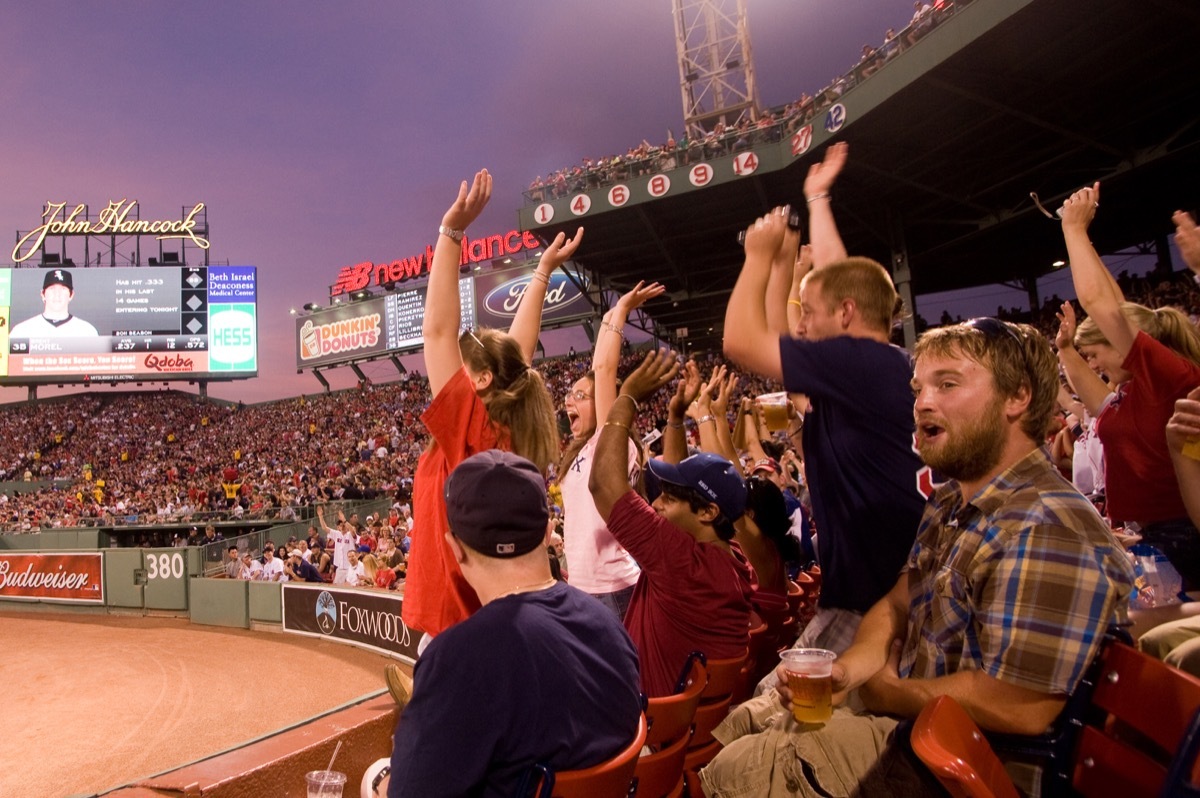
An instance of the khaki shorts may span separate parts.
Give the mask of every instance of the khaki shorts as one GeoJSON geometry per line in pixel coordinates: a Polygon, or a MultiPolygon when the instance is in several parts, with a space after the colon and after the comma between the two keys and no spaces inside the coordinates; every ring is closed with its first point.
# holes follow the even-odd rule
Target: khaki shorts
{"type": "Polygon", "coordinates": [[[940,785],[905,745],[894,741],[897,719],[854,712],[844,707],[836,708],[830,721],[820,728],[797,724],[782,706],[774,689],[737,707],[712,734],[726,746],[700,774],[703,791],[710,798],[780,798],[800,795],[806,798],[847,798],[854,796],[945,796],[940,785]]]}

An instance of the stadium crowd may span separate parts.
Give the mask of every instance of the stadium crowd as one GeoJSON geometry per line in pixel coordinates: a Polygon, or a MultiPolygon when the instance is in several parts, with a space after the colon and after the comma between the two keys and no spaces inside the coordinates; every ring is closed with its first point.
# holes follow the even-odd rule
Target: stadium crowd
{"type": "Polygon", "coordinates": [[[782,141],[815,119],[851,89],[869,78],[961,8],[970,4],[971,0],[940,0],[932,3],[916,0],[912,20],[899,33],[889,28],[878,46],[864,44],[858,62],[811,95],[804,91],[797,100],[775,108],[759,109],[736,120],[720,122],[702,135],[686,133],[678,141],[671,133],[662,144],[653,144],[645,139],[625,152],[597,158],[584,157],[578,165],[564,167],[534,179],[525,193],[526,202],[533,204],[619,183],[632,178],[664,172],[737,153],[759,144],[782,141]]]}
{"type": "MultiPolygon", "coordinates": [[[[203,513],[289,517],[310,506],[317,516],[306,539],[266,548],[261,561],[229,545],[226,577],[323,582],[392,589],[405,580],[402,619],[422,637],[413,678],[388,665],[388,688],[404,708],[395,736],[389,796],[472,792],[486,782],[511,795],[524,765],[545,755],[560,770],[594,765],[633,739],[639,691],[653,701],[680,690],[693,651],[740,662],[762,681],[711,733],[720,742],[690,774],[707,795],[821,795],[827,778],[867,794],[936,795],[940,789],[897,734],[899,719],[913,718],[936,696],[951,695],[986,731],[1034,737],[1053,725],[1112,628],[1134,629],[1144,650],[1200,675],[1200,625],[1181,609],[1200,582],[1200,333],[1196,323],[1200,231],[1188,214],[1175,214],[1176,243],[1192,274],[1158,279],[1112,277],[1087,236],[1100,203],[1100,183],[1076,191],[1059,210],[1078,307],[1054,297],[1033,318],[952,320],[924,332],[911,355],[893,344],[898,294],[880,263],[847,254],[834,219],[831,190],[848,157],[848,145],[834,144],[804,181],[810,243],[802,247],[787,208],[776,208],[745,231],[745,261],[726,310],[724,351],[682,361],[668,350],[631,351],[623,331],[630,313],[663,287],[639,282],[605,313],[592,354],[532,362],[548,276],[581,245],[584,230],[547,246],[510,330],[460,330],[456,272],[463,233],[491,197],[491,176],[483,170],[461,187],[438,232],[424,315],[426,377],[252,407],[218,405],[175,394],[142,394],[8,408],[0,417],[0,462],[8,479],[68,481],[7,499],[8,524],[31,529],[92,519],[192,519],[203,513]],[[772,642],[833,652],[830,714],[820,727],[793,722],[804,703],[785,667],[753,658],[751,630],[760,620],[772,642]],[[558,711],[530,717],[529,705],[550,677],[568,686],[598,675],[605,668],[606,692],[564,690],[558,711]],[[327,515],[327,501],[392,498],[388,516],[327,515]],[[804,570],[820,599],[798,618],[789,598],[804,570]],[[481,688],[490,696],[488,723],[475,722],[481,688]],[[485,670],[492,681],[477,689],[469,676],[485,670]],[[549,751],[540,740],[575,740],[549,751]],[[448,729],[446,716],[472,719],[448,729]]],[[[1004,753],[1024,793],[1037,790],[1038,764],[1004,753]]],[[[211,527],[197,543],[218,543],[211,527]]]]}
{"type": "MultiPolygon", "coordinates": [[[[484,781],[507,784],[528,746],[496,744],[495,735],[524,719],[538,669],[488,658],[478,643],[516,634],[528,645],[566,646],[560,668],[577,680],[595,650],[581,630],[621,620],[639,660],[639,690],[653,700],[681,690],[689,650],[717,659],[754,656],[749,629],[762,618],[789,644],[834,651],[832,717],[819,727],[789,722],[803,702],[783,666],[766,669],[755,696],[737,706],[711,734],[721,743],[693,778],[706,795],[820,795],[834,782],[865,794],[940,795],[938,784],[897,737],[898,719],[915,717],[934,695],[951,695],[989,732],[1035,736],[1054,724],[1109,631],[1147,622],[1130,607],[1171,610],[1200,584],[1200,461],[1184,450],[1200,433],[1200,338],[1194,281],[1200,281],[1200,232],[1187,214],[1176,214],[1176,242],[1193,275],[1114,279],[1086,235],[1100,202],[1099,183],[1074,193],[1060,211],[1078,307],[1055,296],[1032,314],[999,308],[998,318],[948,319],[922,335],[912,357],[893,345],[897,294],[881,265],[846,253],[832,213],[831,190],[849,151],[838,143],[810,171],[804,185],[811,244],[802,249],[786,208],[762,217],[746,231],[746,260],[727,309],[724,354],[681,363],[671,352],[629,353],[623,331],[629,313],[663,288],[639,282],[603,317],[589,369],[578,357],[534,367],[517,319],[511,332],[441,330],[439,370],[424,418],[434,440],[418,465],[412,552],[440,556],[409,563],[405,621],[424,635],[413,679],[388,666],[388,688],[405,709],[396,733],[389,796],[419,794],[452,777],[436,764],[452,750],[492,751],[463,760],[452,778],[464,791],[484,781]],[[454,675],[484,667],[509,686],[490,723],[451,743],[437,729],[444,712],[479,699],[454,675]],[[787,615],[789,583],[816,559],[822,579],[818,605],[805,623],[787,615]],[[571,432],[558,467],[545,455],[544,420],[530,410],[553,396],[571,432]],[[781,386],[791,397],[778,415],[759,394],[781,386]],[[599,600],[577,607],[547,557],[576,589],[599,600]],[[440,602],[406,614],[416,595],[440,602]],[[484,493],[484,472],[506,491],[484,493]],[[567,522],[554,524],[553,501],[567,522]]],[[[486,170],[464,186],[443,220],[431,283],[452,270],[461,234],[491,194],[486,170]]],[[[1145,633],[1143,648],[1197,673],[1200,627],[1185,617],[1145,633]]],[[[587,766],[622,747],[632,731],[597,731],[594,736],[552,756],[560,769],[587,766]]],[[[581,695],[557,718],[540,718],[538,736],[550,740],[604,716],[605,707],[581,695]]],[[[426,335],[459,312],[448,280],[426,300],[426,335]]],[[[1036,792],[1040,765],[1005,752],[1023,792],[1036,792]]],[[[561,236],[547,252],[574,250],[583,233],[561,236]]]]}

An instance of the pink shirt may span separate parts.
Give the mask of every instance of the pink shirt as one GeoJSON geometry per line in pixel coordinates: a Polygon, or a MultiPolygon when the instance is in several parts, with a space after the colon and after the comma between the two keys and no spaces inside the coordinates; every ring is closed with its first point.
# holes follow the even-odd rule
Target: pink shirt
{"type": "MultiPolygon", "coordinates": [[[[598,435],[594,434],[562,476],[560,482],[564,510],[564,544],[570,584],[586,593],[597,595],[612,593],[631,587],[636,583],[641,570],[631,556],[615,539],[597,510],[588,486],[598,435]]],[[[639,471],[636,446],[631,441],[629,445],[629,471],[631,484],[635,482],[639,471]]]]}

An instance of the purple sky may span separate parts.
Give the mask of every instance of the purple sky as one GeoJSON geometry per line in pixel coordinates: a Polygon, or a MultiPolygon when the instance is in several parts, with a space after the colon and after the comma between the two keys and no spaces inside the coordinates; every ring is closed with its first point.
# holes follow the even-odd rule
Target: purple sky
{"type": "MultiPolygon", "coordinates": [[[[155,2],[10,4],[0,34],[0,100],[8,111],[0,179],[0,230],[32,229],[47,199],[103,207],[110,199],[137,198],[144,218],[171,218],[185,205],[207,203],[214,262],[256,265],[259,270],[259,378],[211,387],[212,396],[258,401],[318,390],[315,378],[295,374],[293,306],[324,300],[341,265],[409,256],[434,241],[437,224],[459,181],[481,166],[495,173],[496,195],[473,231],[493,234],[515,228],[521,190],[535,177],[588,156],[610,155],[647,138],[656,144],[683,129],[670,0],[538,3],[465,2],[444,4],[380,2],[259,4],[240,1],[188,4],[155,2]]],[[[782,104],[821,87],[855,62],[863,43],[879,43],[887,26],[904,27],[913,11],[910,0],[749,0],[749,22],[763,104],[782,104]]],[[[380,381],[394,377],[392,366],[376,362],[365,370],[380,381]]],[[[353,383],[350,370],[333,372],[334,388],[353,383]]],[[[0,392],[5,402],[23,398],[23,389],[0,392]]]]}

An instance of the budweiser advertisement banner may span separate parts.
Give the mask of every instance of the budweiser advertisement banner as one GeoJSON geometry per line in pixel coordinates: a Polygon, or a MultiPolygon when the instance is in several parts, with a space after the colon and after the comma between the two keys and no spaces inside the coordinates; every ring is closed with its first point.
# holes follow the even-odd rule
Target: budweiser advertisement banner
{"type": "Polygon", "coordinates": [[[96,553],[0,553],[0,599],[19,599],[104,604],[103,569],[103,554],[96,553]]]}
{"type": "Polygon", "coordinates": [[[333,587],[329,585],[309,585],[289,583],[283,584],[283,627],[285,631],[317,637],[323,637],[372,649],[414,663],[420,634],[409,630],[401,619],[402,598],[392,593],[333,587]]]}

